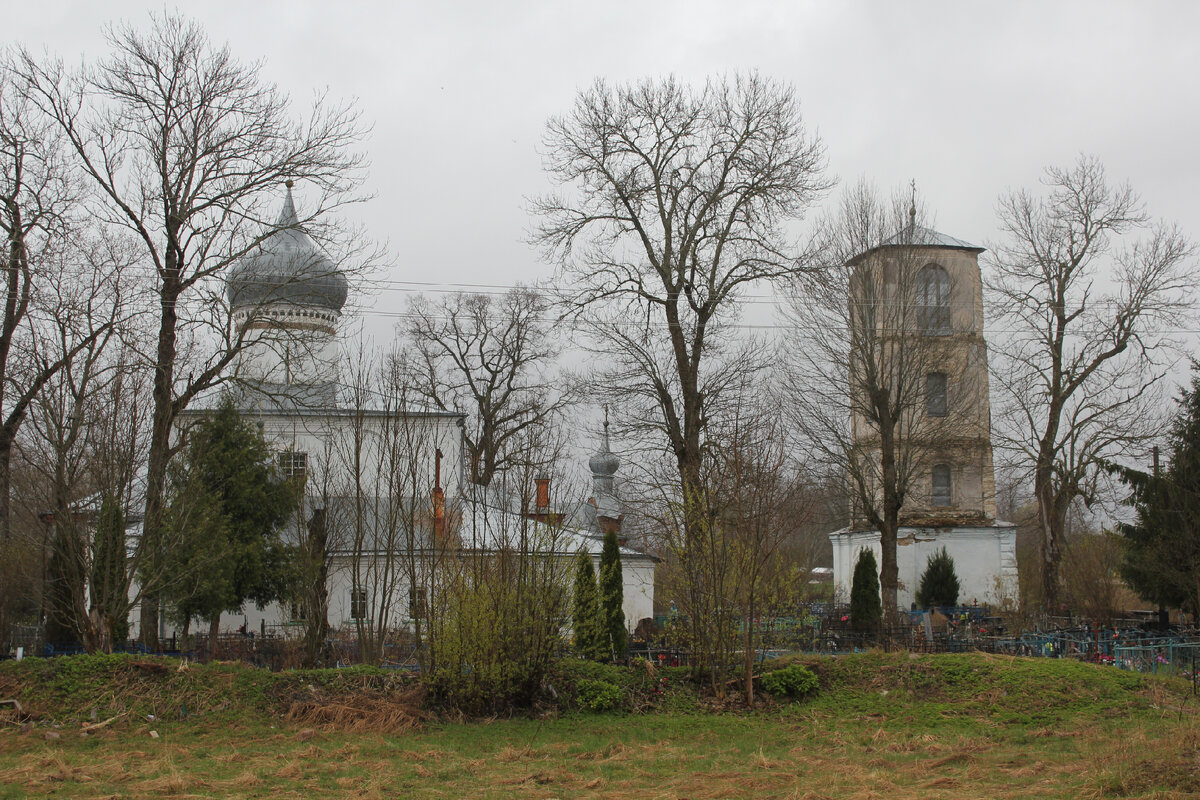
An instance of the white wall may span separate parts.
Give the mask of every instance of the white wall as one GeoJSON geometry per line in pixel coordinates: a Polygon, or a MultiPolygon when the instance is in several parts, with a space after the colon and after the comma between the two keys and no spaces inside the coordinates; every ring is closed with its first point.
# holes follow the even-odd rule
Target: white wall
{"type": "MultiPolygon", "coordinates": [[[[1010,523],[999,522],[992,526],[941,528],[900,528],[897,550],[897,562],[899,573],[898,604],[903,610],[912,603],[928,558],[944,546],[955,563],[955,570],[960,582],[959,603],[969,604],[973,601],[996,604],[1004,597],[1015,597],[1017,584],[1017,568],[1015,550],[1015,527],[1010,523]]],[[[861,550],[867,547],[874,552],[877,565],[881,564],[881,550],[878,531],[854,531],[842,530],[829,534],[833,546],[835,588],[842,600],[848,600],[856,561],[861,550]]]]}

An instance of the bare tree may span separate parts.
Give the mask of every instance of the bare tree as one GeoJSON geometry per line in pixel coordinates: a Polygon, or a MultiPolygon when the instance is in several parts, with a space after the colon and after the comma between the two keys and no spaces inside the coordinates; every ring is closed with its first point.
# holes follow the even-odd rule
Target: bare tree
{"type": "Polygon", "coordinates": [[[1059,570],[1068,511],[1076,500],[1090,505],[1100,500],[1103,461],[1133,455],[1162,429],[1158,388],[1169,367],[1169,331],[1187,312],[1193,287],[1194,247],[1175,226],[1151,221],[1138,197],[1128,185],[1111,186],[1099,161],[1083,156],[1071,168],[1047,168],[1040,196],[1021,189],[1001,198],[998,213],[1005,238],[989,260],[988,285],[999,328],[1006,333],[992,368],[1003,397],[997,428],[1004,446],[1021,457],[1032,476],[1041,533],[1041,569],[1045,609],[1056,608],[1060,586],[1059,570]]]}
{"type": "Polygon", "coordinates": [[[898,196],[885,202],[864,182],[845,193],[838,212],[819,226],[818,243],[824,270],[798,279],[788,312],[793,330],[782,361],[791,422],[810,461],[831,466],[833,473],[846,481],[846,493],[852,500],[849,523],[879,530],[881,547],[880,581],[886,620],[896,613],[898,584],[897,539],[902,522],[929,509],[924,490],[932,456],[949,442],[988,435],[984,423],[976,420],[987,386],[973,386],[955,345],[949,310],[926,303],[929,233],[916,206],[898,196]],[[954,386],[947,392],[947,374],[954,374],[954,386]],[[930,376],[941,376],[938,386],[930,386],[930,376]]]}
{"type": "Polygon", "coordinates": [[[795,274],[799,256],[787,243],[784,229],[829,185],[823,174],[823,149],[819,139],[806,133],[792,89],[753,74],[711,81],[698,90],[668,79],[612,88],[601,81],[580,94],[570,114],[550,119],[544,139],[547,172],[572,192],[537,200],[531,210],[541,219],[534,238],[559,265],[562,279],[573,288],[564,301],[587,328],[588,346],[617,365],[599,379],[599,386],[642,424],[642,432],[662,437],[674,458],[675,498],[688,510],[684,529],[699,536],[705,526],[702,472],[708,425],[733,387],[743,385],[745,373],[762,360],[732,341],[728,323],[736,318],[738,297],[749,287],[795,274]]]}
{"type": "Polygon", "coordinates": [[[334,452],[333,472],[341,481],[328,520],[344,541],[352,602],[351,619],[364,661],[377,662],[385,657],[387,645],[398,644],[398,633],[410,619],[419,659],[427,625],[426,615],[437,572],[448,550],[454,549],[451,514],[441,482],[450,478],[441,468],[442,455],[458,445],[457,427],[448,426],[445,420],[414,407],[410,373],[396,367],[396,359],[369,357],[356,363],[348,384],[345,430],[334,452]]]}
{"type": "MultiPolygon", "coordinates": [[[[154,370],[153,403],[142,542],[155,548],[161,526],[165,481],[174,421],[196,396],[222,379],[242,345],[248,325],[234,325],[223,298],[222,274],[275,229],[264,223],[264,203],[284,180],[308,181],[323,194],[311,216],[315,218],[344,200],[361,160],[352,150],[360,138],[357,116],[348,105],[330,105],[318,97],[305,122],[296,122],[287,98],[261,76],[259,65],[238,63],[226,47],[214,47],[197,24],[173,15],[156,18],[148,32],[121,25],[110,30],[111,54],[94,66],[69,74],[59,62],[43,63],[24,52],[20,67],[40,108],[54,119],[83,171],[103,199],[92,211],[106,223],[128,231],[141,243],[143,257],[153,271],[155,344],[147,357],[154,370]],[[180,363],[195,357],[194,369],[184,378],[180,363]]],[[[156,603],[143,602],[141,636],[147,645],[157,642],[156,603]]]]}
{"type": "Polygon", "coordinates": [[[402,330],[419,355],[413,379],[415,394],[443,411],[464,411],[467,415],[464,439],[470,466],[469,480],[475,485],[489,486],[497,472],[503,472],[531,451],[516,445],[527,428],[548,426],[571,400],[562,377],[551,372],[559,346],[550,332],[547,301],[533,289],[518,287],[498,297],[486,294],[453,294],[435,302],[418,296],[411,304],[402,330]]]}
{"type": "Polygon", "coordinates": [[[102,399],[111,383],[119,378],[120,362],[111,356],[123,303],[118,284],[124,266],[107,255],[105,244],[97,242],[91,254],[79,251],[72,254],[82,264],[62,270],[63,280],[51,289],[62,314],[39,330],[40,347],[50,358],[63,364],[42,386],[31,406],[27,457],[33,467],[43,473],[46,496],[39,498],[42,512],[51,512],[54,530],[47,590],[53,599],[47,606],[47,640],[53,642],[78,641],[91,652],[102,645],[98,621],[89,614],[86,587],[92,561],[90,532],[95,510],[88,497],[100,491],[92,460],[98,440],[104,435],[102,399]]]}
{"type": "MultiPolygon", "coordinates": [[[[80,216],[81,190],[71,177],[73,168],[64,136],[31,98],[29,85],[15,70],[12,54],[4,54],[0,67],[0,231],[6,237],[2,309],[0,320],[0,540],[8,538],[11,496],[9,476],[13,448],[32,403],[42,389],[77,354],[111,332],[114,319],[101,320],[93,314],[94,330],[69,330],[82,315],[64,303],[82,299],[70,292],[70,282],[81,279],[83,287],[93,284],[89,276],[69,273],[70,265],[86,260],[80,238],[86,225],[80,216]],[[57,333],[67,335],[63,348],[56,348],[57,333]],[[43,334],[50,336],[48,344],[40,339],[43,334]]],[[[91,263],[93,267],[114,270],[117,262],[91,263]]]]}
{"type": "Polygon", "coordinates": [[[806,496],[801,475],[790,459],[780,400],[763,397],[744,405],[723,438],[713,494],[721,498],[716,513],[727,536],[732,540],[731,558],[735,579],[735,602],[741,617],[744,691],[747,705],[754,704],[754,674],[764,615],[778,608],[781,595],[787,594],[786,583],[795,576],[784,549],[811,512],[810,498],[806,496]]]}

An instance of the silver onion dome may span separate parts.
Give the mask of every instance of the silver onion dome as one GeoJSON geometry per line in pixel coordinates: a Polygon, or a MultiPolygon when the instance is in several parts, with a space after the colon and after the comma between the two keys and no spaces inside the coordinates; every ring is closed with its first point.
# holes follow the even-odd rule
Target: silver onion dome
{"type": "Polygon", "coordinates": [[[231,268],[227,287],[228,297],[233,308],[257,307],[278,302],[340,311],[347,300],[348,282],[345,276],[312,239],[299,224],[291,189],[291,181],[287,181],[284,203],[273,231],[263,239],[260,245],[231,268]]]}
{"type": "Polygon", "coordinates": [[[613,476],[619,468],[620,460],[610,449],[607,413],[607,408],[602,441],[600,450],[589,459],[589,466],[598,486],[602,484],[606,488],[611,489],[613,476]]]}

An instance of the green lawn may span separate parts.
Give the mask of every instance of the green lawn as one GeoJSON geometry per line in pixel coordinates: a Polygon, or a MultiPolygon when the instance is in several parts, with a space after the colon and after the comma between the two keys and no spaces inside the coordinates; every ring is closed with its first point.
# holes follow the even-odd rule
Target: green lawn
{"type": "Polygon", "coordinates": [[[1195,719],[1200,704],[1180,685],[1151,681],[1113,669],[1066,662],[971,656],[911,657],[904,655],[869,654],[837,659],[803,659],[821,675],[822,689],[813,699],[738,712],[686,711],[677,697],[670,712],[599,715],[560,710],[545,718],[456,723],[435,722],[398,734],[352,733],[332,727],[307,733],[271,713],[239,713],[219,706],[205,713],[146,721],[141,709],[84,738],[66,714],[57,730],[44,721],[26,733],[10,723],[0,731],[0,797],[240,797],[289,798],[362,797],[868,798],[1191,797],[1200,792],[1200,730],[1195,719]],[[61,734],[55,741],[43,738],[48,729],[61,734]]]}

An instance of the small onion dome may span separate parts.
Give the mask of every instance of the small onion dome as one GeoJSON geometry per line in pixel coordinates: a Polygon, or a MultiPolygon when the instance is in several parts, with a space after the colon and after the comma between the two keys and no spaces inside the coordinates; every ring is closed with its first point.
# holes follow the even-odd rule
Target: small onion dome
{"type": "Polygon", "coordinates": [[[348,298],[348,282],[346,277],[300,226],[294,204],[290,182],[288,180],[285,200],[274,231],[265,237],[257,248],[232,267],[228,279],[227,292],[232,307],[255,307],[278,302],[340,311],[348,298]]]}
{"type": "Polygon", "coordinates": [[[608,428],[609,423],[606,418],[604,425],[604,431],[601,449],[589,459],[589,466],[594,476],[611,478],[620,467],[620,459],[610,450],[608,428]]]}

